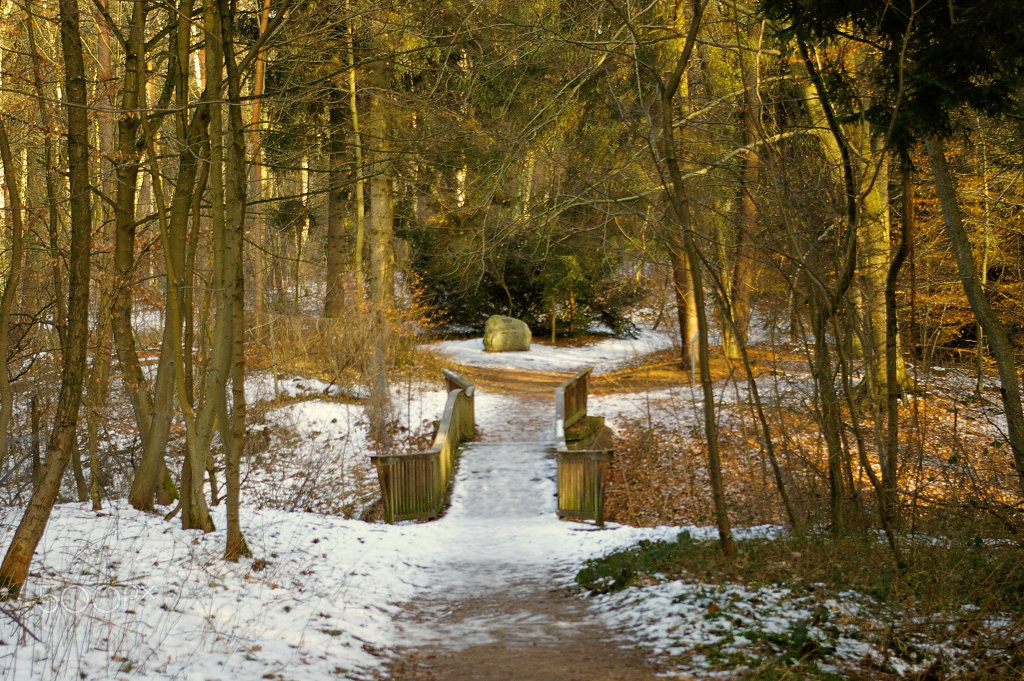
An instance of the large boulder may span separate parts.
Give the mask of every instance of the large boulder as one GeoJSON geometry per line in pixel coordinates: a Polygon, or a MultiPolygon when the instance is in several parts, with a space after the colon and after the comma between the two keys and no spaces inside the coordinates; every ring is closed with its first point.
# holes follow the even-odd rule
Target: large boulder
{"type": "Polygon", "coordinates": [[[499,315],[492,315],[485,324],[483,341],[485,350],[493,352],[516,351],[529,351],[532,338],[532,334],[527,324],[520,320],[510,317],[499,315]]]}

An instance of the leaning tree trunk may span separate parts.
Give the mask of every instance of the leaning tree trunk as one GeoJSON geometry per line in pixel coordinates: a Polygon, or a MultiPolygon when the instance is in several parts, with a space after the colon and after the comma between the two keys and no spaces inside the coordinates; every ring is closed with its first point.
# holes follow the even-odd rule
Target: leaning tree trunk
{"type": "Polygon", "coordinates": [[[1007,422],[1008,437],[1022,490],[1024,490],[1024,413],[1022,409],[1019,378],[1015,364],[1013,350],[1003,324],[990,305],[978,280],[973,254],[963,223],[956,194],[956,189],[946,163],[944,144],[939,137],[933,135],[925,141],[942,209],[945,229],[955,256],[962,285],[977,320],[984,330],[1000,376],[1002,401],[1007,422]]]}
{"type": "Polygon", "coordinates": [[[90,259],[92,226],[86,78],[80,29],[80,12],[77,0],[59,0],[61,42],[65,71],[65,89],[67,124],[67,145],[70,193],[71,239],[69,258],[67,345],[63,360],[60,390],[53,429],[49,441],[43,478],[34,491],[0,568],[0,588],[7,588],[7,595],[16,596],[26,580],[32,556],[44,531],[59,490],[64,470],[77,446],[78,413],[84,380],[88,339],[90,259]]]}

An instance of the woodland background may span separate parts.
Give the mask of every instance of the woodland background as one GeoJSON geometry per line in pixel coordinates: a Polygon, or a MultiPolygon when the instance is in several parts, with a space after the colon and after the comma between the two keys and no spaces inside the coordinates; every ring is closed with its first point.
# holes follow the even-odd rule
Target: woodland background
{"type": "Polygon", "coordinates": [[[1019,369],[1024,333],[1024,51],[1024,6],[1008,0],[939,3],[803,0],[657,2],[313,2],[1,0],[0,10],[0,144],[4,177],[0,373],[0,456],[4,469],[33,460],[24,514],[0,571],[13,595],[21,586],[50,511],[58,498],[127,499],[139,510],[175,503],[184,527],[208,530],[219,475],[226,480],[227,559],[248,553],[239,523],[239,468],[252,445],[244,383],[247,371],[290,367],[320,374],[367,404],[375,449],[409,446],[393,426],[389,382],[415,362],[412,348],[425,334],[472,333],[494,312],[521,317],[552,343],[592,333],[630,334],[640,308],[680,336],[672,362],[693,373],[705,392],[698,465],[707,469],[723,550],[732,552],[712,380],[719,375],[750,381],[751,428],[776,506],[797,535],[817,527],[834,537],[883,530],[888,560],[904,571],[913,559],[905,540],[925,518],[971,520],[974,535],[1020,537],[1024,458],[1019,369]],[[918,409],[917,371],[941,363],[969,366],[977,377],[961,400],[987,406],[1000,435],[980,447],[995,476],[984,481],[961,470],[948,496],[921,503],[906,475],[936,433],[947,464],[962,445],[941,424],[928,431],[918,409]],[[811,371],[814,399],[801,414],[757,394],[755,378],[783,354],[811,371]],[[785,458],[792,419],[805,419],[820,455],[807,468],[823,485],[808,489],[785,458]],[[752,329],[779,329],[769,342],[748,343],[752,329]],[[986,380],[998,380],[999,395],[985,397],[986,380]]]}

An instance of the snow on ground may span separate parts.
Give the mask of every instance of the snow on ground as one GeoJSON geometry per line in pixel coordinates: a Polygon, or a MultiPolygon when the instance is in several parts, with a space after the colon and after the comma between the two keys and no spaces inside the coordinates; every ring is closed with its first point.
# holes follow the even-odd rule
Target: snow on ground
{"type": "Polygon", "coordinates": [[[446,356],[458,363],[478,367],[560,372],[570,372],[593,365],[595,373],[605,373],[615,369],[624,362],[661,349],[671,347],[673,342],[671,334],[642,328],[635,339],[621,338],[608,338],[584,347],[564,347],[547,345],[535,339],[529,351],[515,352],[491,353],[484,350],[482,338],[441,342],[428,345],[426,349],[446,356]]]}
{"type": "Polygon", "coordinates": [[[813,594],[797,595],[784,587],[773,585],[751,588],[735,584],[708,584],[674,580],[642,587],[631,587],[617,593],[597,595],[592,606],[608,624],[628,631],[644,646],[661,659],[677,659],[672,671],[683,673],[701,669],[703,678],[733,677],[741,666],[756,665],[764,642],[795,646],[798,653],[816,649],[835,653],[822,670],[835,672],[844,664],[855,664],[867,658],[881,658],[872,646],[860,639],[859,626],[850,622],[849,616],[865,598],[855,593],[844,594],[843,599],[821,598],[813,594]],[[715,671],[724,659],[731,660],[727,670],[715,671]]]}
{"type": "MultiPolygon", "coordinates": [[[[479,393],[476,399],[480,432],[517,435],[527,443],[469,446],[463,454],[448,515],[435,523],[382,525],[254,503],[243,508],[243,530],[255,557],[232,564],[223,562],[224,529],[208,534],[181,530],[176,521],[137,512],[119,501],[96,514],[80,503],[58,505],[35,557],[26,589],[0,624],[0,679],[220,679],[286,675],[290,679],[358,678],[382,667],[385,652],[400,642],[392,619],[402,604],[426,592],[469,593],[503,588],[511,577],[569,580],[585,560],[644,539],[673,538],[680,529],[613,527],[595,533],[590,526],[559,521],[555,514],[554,463],[550,453],[552,408],[539,410],[536,403],[511,396],[479,393]]],[[[312,381],[278,381],[278,393],[316,398],[270,404],[261,423],[275,455],[275,477],[262,479],[251,466],[245,492],[250,500],[259,492],[299,498],[324,456],[335,467],[316,471],[329,477],[370,470],[361,406],[330,400],[328,386],[312,381]]],[[[442,387],[401,386],[392,397],[396,415],[407,426],[439,417],[447,394],[442,387]]],[[[0,537],[9,538],[20,517],[20,508],[0,508],[0,537]]],[[[274,392],[256,393],[274,379],[253,379],[253,402],[274,392]]],[[[213,510],[217,527],[224,528],[223,506],[213,510]]],[[[415,632],[402,631],[401,643],[415,643],[415,632]]]]}
{"type": "MultiPolygon", "coordinates": [[[[368,423],[362,405],[333,400],[339,393],[336,386],[315,379],[279,378],[276,383],[270,374],[261,374],[248,378],[246,386],[247,398],[252,402],[269,401],[271,406],[249,429],[250,441],[263,446],[250,446],[255,452],[243,461],[243,505],[254,507],[312,511],[360,518],[379,495],[376,472],[370,461],[371,445],[368,439],[368,423]]],[[[447,394],[440,381],[436,386],[416,384],[394,386],[392,393],[393,413],[399,428],[399,436],[429,431],[443,409],[447,394]]]]}
{"type": "MultiPolygon", "coordinates": [[[[381,667],[383,651],[418,641],[412,631],[396,632],[391,622],[401,604],[423,593],[473,594],[504,587],[511,579],[558,574],[567,581],[584,560],[641,540],[673,538],[679,529],[614,527],[597,533],[585,525],[558,521],[554,513],[553,463],[546,443],[470,446],[463,455],[449,513],[437,523],[378,525],[308,513],[244,509],[243,530],[258,562],[225,563],[219,559],[224,543],[223,530],[205,536],[118,503],[97,515],[81,504],[58,505],[36,556],[33,572],[13,616],[0,624],[0,677],[14,679],[197,679],[248,678],[284,674],[290,679],[357,678],[381,667]]],[[[20,514],[14,508],[0,511],[0,535],[9,536],[20,514]]],[[[222,528],[225,520],[219,509],[214,521],[222,528]]]]}
{"type": "MultiPolygon", "coordinates": [[[[779,662],[786,668],[799,659],[826,674],[852,673],[859,679],[866,668],[884,675],[916,678],[938,665],[953,677],[968,676],[982,657],[1000,658],[1006,653],[999,643],[1010,626],[1010,618],[976,619],[971,633],[963,637],[962,621],[970,618],[974,607],[964,606],[959,616],[930,615],[894,610],[856,591],[831,592],[822,584],[745,586],[729,582],[709,583],[670,579],[592,597],[591,608],[602,620],[667,664],[664,675],[681,674],[683,678],[733,678],[747,670],[779,662]],[[945,641],[921,626],[927,622],[936,631],[947,631],[945,641]],[[892,645],[892,631],[898,631],[899,645],[892,645]],[[907,619],[913,619],[917,627],[903,628],[907,619]]],[[[763,533],[759,527],[737,533],[737,539],[748,539],[763,533]]],[[[708,532],[689,532],[694,540],[707,540],[708,532]]]]}
{"type": "Polygon", "coordinates": [[[288,510],[304,510],[358,517],[377,492],[377,480],[368,459],[367,430],[362,406],[321,400],[306,400],[275,407],[267,412],[260,423],[250,428],[250,440],[261,437],[267,446],[243,461],[243,505],[288,510]]]}
{"type": "MultiPolygon", "coordinates": [[[[604,530],[556,519],[554,461],[550,451],[553,404],[477,392],[477,427],[503,444],[472,444],[462,453],[449,512],[435,523],[382,525],[304,511],[303,497],[329,498],[340,507],[359,507],[374,482],[362,406],[337,400],[331,385],[305,379],[278,379],[257,375],[246,388],[253,403],[266,409],[254,430],[265,438],[266,465],[250,464],[246,471],[242,528],[255,557],[232,564],[220,560],[225,540],[223,506],[213,510],[218,531],[205,535],[115,502],[96,514],[80,503],[58,505],[35,557],[24,593],[0,612],[0,680],[287,678],[291,680],[366,677],[381,669],[394,646],[437,643],[437,631],[393,621],[406,602],[419,598],[466,598],[534,580],[564,587],[586,560],[644,540],[672,540],[684,529],[695,539],[715,538],[713,528],[636,528],[611,525],[604,530]]],[[[802,632],[818,645],[833,647],[840,659],[862,658],[872,652],[840,625],[844,608],[857,606],[858,596],[826,603],[776,587],[749,588],[670,581],[591,599],[594,613],[659,655],[680,655],[681,669],[706,669],[709,645],[720,654],[741,654],[745,632],[798,639],[802,632]]],[[[634,356],[668,344],[667,337],[648,333],[638,341],[604,341],[589,348],[554,348],[538,345],[529,353],[484,354],[479,340],[437,344],[434,348],[465,364],[567,371],[589,364],[605,372],[634,356]]],[[[590,412],[605,415],[612,426],[623,419],[648,417],[676,428],[693,428],[692,404],[699,391],[683,388],[590,398],[590,412]]],[[[393,398],[395,413],[404,428],[411,429],[440,416],[447,393],[438,386],[397,385],[393,398]]],[[[0,543],[6,545],[21,515],[21,508],[0,507],[0,543]]],[[[765,377],[763,390],[806,390],[805,377],[765,377]]],[[[471,621],[445,639],[487,641],[488,627],[471,621]]],[[[745,388],[720,386],[721,404],[745,401],[745,388]]],[[[750,528],[747,536],[765,536],[777,528],[750,528]]]]}

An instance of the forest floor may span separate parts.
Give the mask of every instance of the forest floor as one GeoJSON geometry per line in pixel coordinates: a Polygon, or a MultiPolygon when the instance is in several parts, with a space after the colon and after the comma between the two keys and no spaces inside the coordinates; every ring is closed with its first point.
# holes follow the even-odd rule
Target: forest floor
{"type": "MultiPolygon", "coordinates": [[[[154,679],[301,679],[484,680],[715,678],[863,679],[939,678],[976,669],[976,660],[1018,670],[1022,666],[1020,615],[1007,610],[1005,584],[1015,585],[1021,569],[1012,540],[987,538],[989,527],[911,536],[927,567],[932,554],[947,573],[923,573],[919,582],[893,580],[876,537],[826,553],[790,542],[751,417],[749,387],[725,365],[714,367],[716,403],[723,429],[727,494],[741,547],[733,564],[716,558],[701,434],[698,390],[676,365],[667,335],[647,333],[635,342],[607,339],[574,348],[537,343],[531,353],[484,354],[478,340],[429,345],[432,381],[441,363],[456,369],[479,388],[475,406],[480,439],[463,451],[449,511],[438,522],[385,525],[367,521],[378,495],[361,395],[316,378],[254,373],[247,383],[252,422],[243,489],[243,529],[254,556],[235,564],[223,562],[224,505],[213,508],[218,531],[205,535],[130,508],[112,486],[101,513],[77,502],[57,505],[21,598],[0,607],[0,679],[154,679]],[[553,387],[583,365],[595,364],[589,412],[604,416],[617,435],[607,528],[558,520],[554,514],[553,387]],[[1010,573],[978,551],[982,545],[1007,554],[1010,573]],[[865,575],[847,584],[835,575],[849,564],[865,575]],[[584,589],[574,580],[581,568],[591,572],[584,589]],[[626,568],[601,559],[626,554],[626,568]],[[931,589],[937,595],[922,605],[918,593],[931,589]],[[987,588],[993,602],[972,600],[987,588]]],[[[1001,425],[991,381],[978,400],[968,401],[970,375],[936,368],[923,383],[919,420],[930,425],[907,497],[924,504],[1013,487],[1005,452],[993,447],[1001,425]]],[[[814,388],[797,354],[755,354],[755,380],[783,439],[784,463],[812,524],[824,493],[819,472],[821,445],[810,418],[814,388]]],[[[445,390],[410,376],[392,386],[400,447],[421,448],[445,403],[445,390]]],[[[22,511],[17,495],[0,505],[0,539],[10,535],[22,511]]]]}

